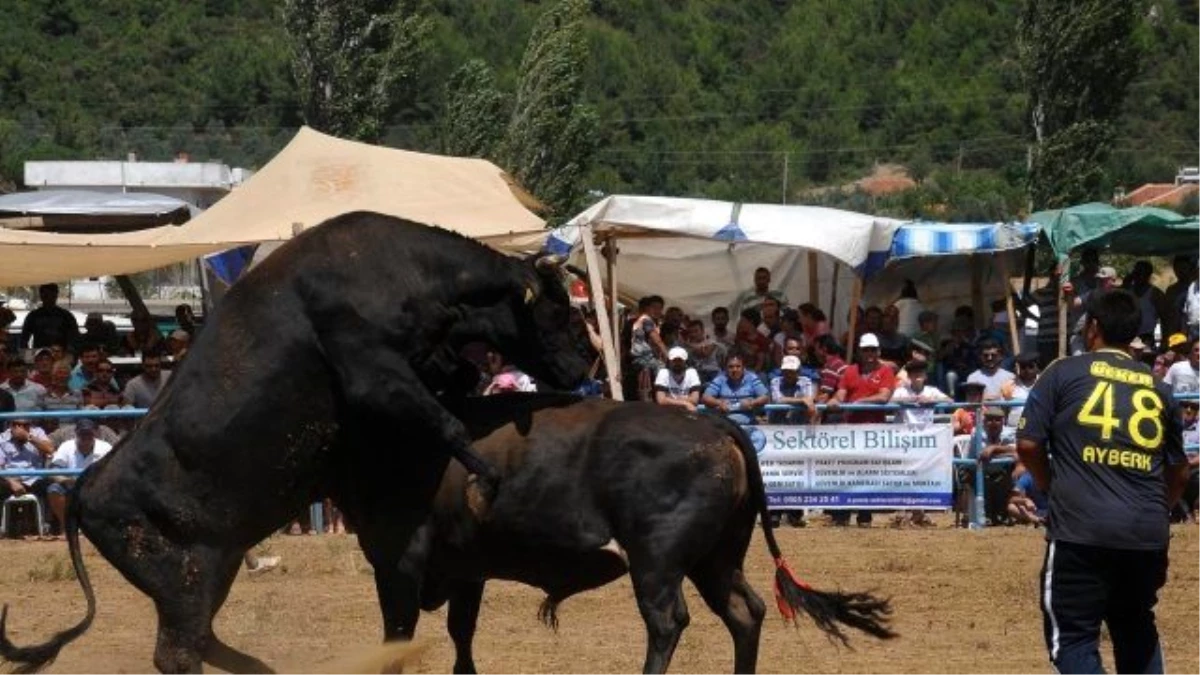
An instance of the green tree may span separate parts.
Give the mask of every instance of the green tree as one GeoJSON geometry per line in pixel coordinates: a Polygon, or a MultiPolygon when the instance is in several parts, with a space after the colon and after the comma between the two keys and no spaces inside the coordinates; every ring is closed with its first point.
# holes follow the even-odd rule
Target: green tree
{"type": "Polygon", "coordinates": [[[417,97],[411,86],[417,81],[423,59],[429,48],[430,20],[418,12],[416,0],[285,0],[282,9],[284,28],[290,41],[293,71],[306,123],[317,129],[341,137],[374,142],[381,137],[391,114],[400,106],[410,103],[417,97]]]}
{"type": "Polygon", "coordinates": [[[500,156],[502,164],[512,172],[521,184],[547,205],[551,216],[570,214],[582,201],[584,194],[583,179],[596,150],[598,118],[592,107],[582,103],[583,83],[581,73],[586,61],[587,49],[584,33],[584,21],[588,8],[587,0],[559,0],[542,15],[535,26],[522,60],[514,108],[500,156]]]}
{"type": "Polygon", "coordinates": [[[450,155],[477,157],[495,157],[502,141],[509,113],[508,97],[498,89],[494,72],[482,59],[472,59],[453,73],[446,85],[446,103],[442,121],[445,152],[450,155]]]}
{"type": "Polygon", "coordinates": [[[1141,3],[1133,0],[1027,0],[1019,20],[1018,49],[1022,73],[1029,96],[1029,113],[1034,143],[1028,189],[1035,209],[1054,208],[1105,198],[1105,164],[1117,132],[1116,124],[1142,51],[1134,35],[1140,19],[1141,3]]]}

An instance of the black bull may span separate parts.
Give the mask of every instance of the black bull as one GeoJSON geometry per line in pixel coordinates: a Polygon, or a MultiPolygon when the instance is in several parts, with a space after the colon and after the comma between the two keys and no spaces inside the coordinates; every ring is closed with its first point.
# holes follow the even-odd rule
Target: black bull
{"type": "Polygon", "coordinates": [[[447,468],[429,520],[419,531],[396,574],[407,595],[390,609],[399,628],[386,638],[412,637],[421,608],[430,612],[449,601],[448,628],[456,649],[455,672],[475,672],[471,644],[486,579],[513,579],[542,589],[548,594],[539,614],[553,626],[557,603],[574,594],[607,584],[628,571],[648,634],[645,672],[665,672],[689,616],[680,586],[689,577],[710,609],[722,619],[734,639],[735,672],[754,671],[765,605],[744,578],[743,563],[757,518],[762,520],[765,540],[776,565],[776,595],[780,610],[790,619],[802,610],[830,635],[845,641],[839,622],[885,639],[894,635],[887,627],[890,604],[865,593],[835,593],[814,590],[791,575],[769,526],[764,485],[756,454],[745,433],[726,419],[648,404],[554,396],[514,394],[463,401],[459,415],[478,439],[473,448],[504,476],[493,502],[479,498],[466,471],[454,463],[447,468]]]}
{"type": "Polygon", "coordinates": [[[354,213],[335,218],[289,241],[232,287],[145,418],[115,449],[80,478],[73,493],[65,527],[72,559],[88,603],[85,619],[40,645],[19,649],[6,638],[0,618],[0,655],[18,670],[35,670],[52,660],[63,646],[84,632],[94,617],[94,598],[79,550],[79,529],[135,587],[153,598],[159,619],[154,663],[161,671],[199,671],[202,660],[227,670],[268,670],[266,665],[225,645],[212,633],[212,620],[227,596],[245,550],[284,525],[309,502],[323,495],[332,496],[358,529],[360,540],[378,570],[396,566],[415,528],[423,521],[451,454],[491,479],[490,468],[471,456],[467,431],[435,398],[463,394],[457,351],[470,341],[486,340],[532,375],[555,387],[574,387],[587,369],[567,338],[569,300],[558,271],[502,255],[454,233],[376,214],[354,213]],[[435,441],[416,445],[405,440],[412,436],[435,441]]]}

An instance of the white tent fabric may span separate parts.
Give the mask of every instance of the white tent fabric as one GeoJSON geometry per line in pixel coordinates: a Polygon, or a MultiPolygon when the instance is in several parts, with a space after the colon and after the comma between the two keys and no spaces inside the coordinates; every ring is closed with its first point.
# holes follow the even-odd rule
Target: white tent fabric
{"type": "Polygon", "coordinates": [[[500,248],[512,237],[526,238],[542,229],[544,222],[525,207],[534,201],[522,195],[498,167],[484,160],[438,156],[392,149],[337,139],[304,127],[276,157],[244,184],[204,213],[181,226],[166,226],[114,234],[62,234],[0,228],[0,286],[31,284],[75,278],[142,271],[244,245],[287,240],[297,231],[317,225],[332,217],[354,210],[370,210],[450,229],[500,248]]]}
{"type": "Polygon", "coordinates": [[[822,207],[732,203],[711,200],[621,195],[607,197],[552,233],[545,247],[556,252],[574,251],[581,240],[579,226],[590,225],[595,233],[618,236],[617,278],[621,292],[637,296],[657,293],[692,316],[706,319],[717,305],[731,308],[740,293],[751,288],[755,268],[766,267],[772,272],[772,288],[783,290],[793,305],[811,300],[828,313],[833,302],[836,267],[838,308],[829,318],[836,328],[844,326],[855,276],[885,261],[900,221],[822,207]],[[810,284],[809,252],[815,253],[816,285],[810,284]]]}
{"type": "Polygon", "coordinates": [[[0,214],[16,214],[33,216],[48,215],[118,216],[129,215],[159,216],[186,209],[192,217],[200,211],[187,202],[168,196],[143,192],[121,193],[80,190],[45,190],[39,191],[0,195],[0,214]]]}

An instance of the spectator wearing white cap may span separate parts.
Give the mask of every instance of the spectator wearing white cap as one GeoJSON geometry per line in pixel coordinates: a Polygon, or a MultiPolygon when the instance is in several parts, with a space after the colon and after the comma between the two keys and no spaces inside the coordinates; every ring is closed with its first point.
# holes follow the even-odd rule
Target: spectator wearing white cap
{"type": "MultiPolygon", "coordinates": [[[[894,371],[880,361],[880,342],[874,333],[865,333],[859,340],[860,362],[846,368],[836,393],[827,405],[835,410],[842,403],[869,404],[886,404],[890,401],[895,385],[894,371]]],[[[846,421],[852,423],[881,423],[886,421],[886,411],[851,411],[846,414],[846,421]]],[[[835,527],[848,525],[850,511],[834,511],[831,517],[835,527]]],[[[872,520],[872,512],[859,510],[855,520],[860,527],[870,527],[872,520]]]]}
{"type": "Polygon", "coordinates": [[[170,335],[167,342],[170,353],[174,362],[178,363],[185,357],[187,352],[190,347],[191,335],[186,331],[182,329],[176,329],[170,335]]]}
{"type": "Polygon", "coordinates": [[[654,400],[661,405],[682,407],[693,412],[699,403],[702,386],[701,380],[695,368],[688,367],[688,353],[686,349],[677,346],[669,349],[667,366],[658,370],[654,384],[654,400]]]}
{"type": "MultiPolygon", "coordinates": [[[[895,376],[891,368],[884,366],[880,360],[880,342],[874,333],[866,333],[859,339],[860,363],[848,367],[842,376],[837,393],[829,402],[829,406],[837,406],[841,403],[872,403],[885,404],[889,402],[895,385],[895,376]]],[[[885,411],[853,411],[846,414],[846,421],[854,423],[880,423],[885,421],[886,415],[885,411]]]]}
{"type": "Polygon", "coordinates": [[[772,424],[799,424],[808,422],[814,405],[815,388],[811,379],[801,374],[801,361],[797,355],[783,356],[779,375],[771,379],[770,387],[771,403],[801,406],[788,411],[771,411],[768,417],[772,424]]]}
{"type": "MultiPolygon", "coordinates": [[[[98,425],[92,418],[81,418],[74,424],[75,438],[62,443],[54,453],[49,463],[52,468],[79,470],[85,469],[111,451],[113,445],[97,438],[98,425]]],[[[51,478],[52,482],[47,489],[47,501],[58,529],[64,524],[68,491],[75,481],[73,477],[56,477],[51,478]]]]}
{"type": "Polygon", "coordinates": [[[1073,287],[1069,291],[1077,293],[1071,304],[1071,309],[1069,321],[1072,327],[1069,349],[1069,354],[1078,354],[1086,351],[1083,341],[1083,331],[1086,320],[1086,314],[1083,309],[1088,301],[1092,293],[1107,291],[1116,287],[1117,275],[1115,268],[1108,266],[1103,266],[1095,273],[1094,282],[1090,287],[1073,287]]]}

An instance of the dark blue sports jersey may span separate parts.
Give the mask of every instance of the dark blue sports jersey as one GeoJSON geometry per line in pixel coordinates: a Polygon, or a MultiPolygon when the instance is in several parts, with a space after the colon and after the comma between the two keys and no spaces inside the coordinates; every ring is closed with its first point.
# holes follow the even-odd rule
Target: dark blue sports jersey
{"type": "Polygon", "coordinates": [[[1017,438],[1041,442],[1050,455],[1051,477],[1048,532],[1051,538],[1074,543],[1120,549],[1148,550],[1166,548],[1169,534],[1164,466],[1186,462],[1178,409],[1168,388],[1153,377],[1149,368],[1120,351],[1107,349],[1057,360],[1048,367],[1030,392],[1018,427],[1017,438]]]}

